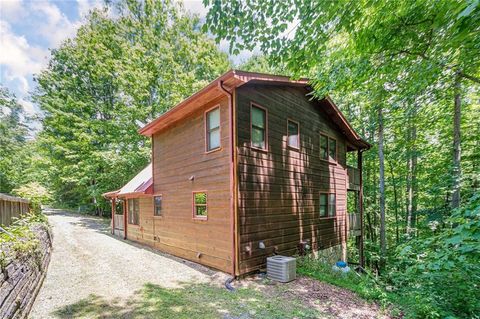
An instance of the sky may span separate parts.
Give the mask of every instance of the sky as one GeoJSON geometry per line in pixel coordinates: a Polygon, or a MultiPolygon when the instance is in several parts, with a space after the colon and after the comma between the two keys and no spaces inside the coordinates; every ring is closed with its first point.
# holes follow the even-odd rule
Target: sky
{"type": "MultiPolygon", "coordinates": [[[[34,91],[35,87],[33,76],[38,73],[47,65],[49,57],[49,50],[59,47],[63,40],[74,36],[77,30],[84,20],[85,15],[93,8],[101,6],[102,0],[0,0],[0,84],[15,93],[20,103],[28,115],[38,114],[38,108],[29,99],[29,93],[34,91]]],[[[184,0],[186,10],[204,17],[207,11],[204,7],[201,0],[184,0]]],[[[243,52],[238,56],[230,58],[237,63],[249,57],[251,53],[243,52]]],[[[220,43],[220,50],[227,51],[226,43],[220,43]]]]}

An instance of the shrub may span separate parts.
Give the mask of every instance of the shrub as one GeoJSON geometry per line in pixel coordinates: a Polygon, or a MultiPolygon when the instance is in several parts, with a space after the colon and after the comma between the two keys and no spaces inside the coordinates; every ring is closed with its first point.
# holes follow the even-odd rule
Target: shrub
{"type": "Polygon", "coordinates": [[[31,209],[36,213],[41,212],[41,206],[48,203],[52,200],[52,196],[50,192],[43,186],[37,182],[31,182],[18,188],[13,190],[14,194],[23,198],[30,199],[31,209]]]}

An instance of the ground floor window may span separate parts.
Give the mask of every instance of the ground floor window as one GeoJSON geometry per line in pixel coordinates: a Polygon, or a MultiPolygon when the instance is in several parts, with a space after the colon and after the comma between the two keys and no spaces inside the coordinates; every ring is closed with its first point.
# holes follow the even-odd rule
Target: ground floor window
{"type": "Polygon", "coordinates": [[[207,193],[205,192],[194,192],[193,195],[193,212],[194,218],[207,218],[207,213],[208,215],[207,208],[207,193]]]}
{"type": "Polygon", "coordinates": [[[139,225],[139,199],[137,198],[135,199],[129,199],[127,200],[128,204],[128,220],[129,224],[139,225]]]}
{"type": "Polygon", "coordinates": [[[154,196],[154,216],[162,216],[162,202],[163,198],[162,195],[156,195],[158,196],[154,196]]]}
{"type": "Polygon", "coordinates": [[[336,193],[321,192],[319,198],[319,209],[320,217],[334,217],[336,214],[336,193]]]}

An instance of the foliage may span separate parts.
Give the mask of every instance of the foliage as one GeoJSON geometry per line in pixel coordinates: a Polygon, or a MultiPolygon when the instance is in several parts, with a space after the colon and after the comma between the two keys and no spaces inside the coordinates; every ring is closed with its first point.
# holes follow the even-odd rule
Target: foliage
{"type": "Polygon", "coordinates": [[[8,263],[8,259],[13,258],[19,258],[23,256],[30,256],[38,254],[39,242],[35,234],[35,228],[38,227],[49,228],[48,222],[46,216],[40,213],[31,213],[19,219],[15,220],[12,224],[4,229],[5,231],[0,231],[0,265],[2,268],[8,263]]]}
{"type": "Polygon", "coordinates": [[[41,206],[49,203],[52,199],[52,194],[43,186],[37,182],[31,182],[18,188],[13,190],[13,193],[23,198],[29,199],[31,206],[32,210],[36,213],[41,213],[41,206]]]}
{"type": "Polygon", "coordinates": [[[347,273],[332,270],[332,265],[322,260],[309,256],[297,257],[297,272],[302,275],[308,276],[355,292],[361,297],[367,300],[379,301],[383,303],[383,305],[387,305],[386,293],[383,286],[374,281],[371,274],[359,275],[353,270],[347,273]]]}
{"type": "Polygon", "coordinates": [[[392,261],[393,265],[388,277],[401,294],[414,306],[420,301],[417,311],[419,317],[443,318],[448,317],[472,317],[480,312],[480,193],[477,193],[463,209],[455,210],[450,217],[445,220],[442,225],[435,221],[430,222],[432,234],[410,240],[397,248],[392,261]]]}
{"type": "Polygon", "coordinates": [[[114,12],[113,17],[108,15],[107,9],[93,11],[87,18],[86,24],[80,27],[75,38],[65,41],[60,48],[52,50],[52,57],[47,68],[37,76],[38,88],[34,98],[43,112],[43,130],[38,137],[41,155],[49,160],[48,181],[57,201],[71,206],[86,205],[100,214],[106,205],[100,194],[120,188],[149,162],[150,156],[150,141],[136,132],[139,128],[206,84],[228,68],[229,64],[226,54],[220,52],[206,35],[200,32],[198,17],[189,15],[174,1],[130,1],[124,0],[109,5],[109,10],[114,12]]]}
{"type": "Polygon", "coordinates": [[[303,257],[298,259],[298,274],[309,276],[353,291],[365,299],[378,301],[383,305],[392,308],[393,313],[401,311],[406,318],[472,318],[480,312],[480,197],[477,193],[463,209],[455,210],[449,218],[443,221],[443,226],[434,221],[430,223],[433,232],[425,236],[413,239],[397,247],[391,258],[389,272],[377,277],[370,273],[359,275],[354,272],[350,272],[346,274],[332,271],[332,266],[311,257],[303,257]]]}
{"type": "Polygon", "coordinates": [[[26,124],[27,119],[23,111],[22,107],[17,100],[14,94],[10,92],[7,88],[0,87],[0,174],[0,192],[5,193],[9,193],[14,187],[18,186],[23,162],[23,149],[26,143],[26,138],[28,131],[26,124]]]}

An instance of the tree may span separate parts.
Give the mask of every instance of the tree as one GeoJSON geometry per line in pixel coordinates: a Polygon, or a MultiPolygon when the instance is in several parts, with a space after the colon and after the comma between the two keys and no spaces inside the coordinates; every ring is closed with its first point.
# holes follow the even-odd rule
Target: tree
{"type": "Polygon", "coordinates": [[[146,165],[150,157],[150,142],[136,132],[138,128],[158,116],[226,70],[230,67],[226,54],[219,52],[214,43],[199,31],[199,21],[197,17],[188,15],[175,2],[137,1],[124,0],[111,7],[116,13],[115,18],[108,17],[103,9],[95,11],[88,16],[86,24],[80,27],[75,38],[68,40],[58,49],[52,51],[52,57],[47,68],[37,76],[38,88],[35,99],[44,113],[43,129],[38,138],[42,150],[51,162],[50,182],[57,200],[72,206],[87,206],[101,213],[106,204],[101,199],[101,193],[120,187],[146,165]]]}
{"type": "Polygon", "coordinates": [[[0,192],[9,193],[13,188],[18,186],[21,172],[20,170],[23,159],[22,153],[26,143],[28,129],[25,123],[28,119],[24,113],[22,107],[17,100],[14,94],[10,92],[7,88],[0,87],[0,174],[0,192]]]}

